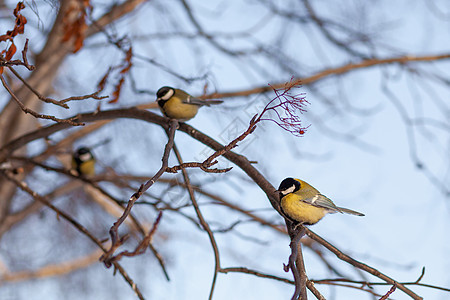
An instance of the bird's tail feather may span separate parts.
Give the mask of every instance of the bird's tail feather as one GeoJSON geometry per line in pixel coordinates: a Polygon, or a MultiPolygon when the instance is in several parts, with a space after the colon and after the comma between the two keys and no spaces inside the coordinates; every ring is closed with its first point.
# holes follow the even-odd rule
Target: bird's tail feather
{"type": "Polygon", "coordinates": [[[203,105],[210,106],[211,104],[213,105],[220,104],[224,102],[221,100],[207,100],[203,102],[206,103],[203,105]]]}
{"type": "Polygon", "coordinates": [[[354,215],[359,216],[365,216],[364,214],[356,211],[345,208],[339,207],[338,208],[341,212],[354,215]]]}

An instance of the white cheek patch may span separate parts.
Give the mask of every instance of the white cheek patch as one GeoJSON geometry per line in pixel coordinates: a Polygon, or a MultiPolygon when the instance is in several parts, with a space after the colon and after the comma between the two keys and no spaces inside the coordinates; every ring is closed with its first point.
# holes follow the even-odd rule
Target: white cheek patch
{"type": "Polygon", "coordinates": [[[295,185],[294,185],[289,188],[283,191],[281,191],[281,194],[284,195],[294,192],[295,188],[295,185]]]}
{"type": "Polygon", "coordinates": [[[171,98],[174,94],[174,90],[172,89],[170,89],[165,95],[160,98],[163,100],[167,100],[171,98]]]}
{"type": "Polygon", "coordinates": [[[92,157],[90,153],[86,153],[79,156],[80,161],[84,162],[90,160],[91,158],[92,157]]]}

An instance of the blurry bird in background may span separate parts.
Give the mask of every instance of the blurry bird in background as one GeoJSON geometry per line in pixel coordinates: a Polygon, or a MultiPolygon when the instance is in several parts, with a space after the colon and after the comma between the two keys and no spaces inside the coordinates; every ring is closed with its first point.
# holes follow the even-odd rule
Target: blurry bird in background
{"type": "Polygon", "coordinates": [[[79,148],[73,153],[72,160],[72,169],[76,170],[79,176],[80,175],[87,176],[91,176],[95,175],[95,159],[90,149],[84,146],[79,148]]]}

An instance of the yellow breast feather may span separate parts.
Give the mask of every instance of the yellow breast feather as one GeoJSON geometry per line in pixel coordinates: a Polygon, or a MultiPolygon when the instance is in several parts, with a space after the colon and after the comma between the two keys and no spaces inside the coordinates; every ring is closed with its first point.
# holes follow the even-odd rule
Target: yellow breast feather
{"type": "Polygon", "coordinates": [[[191,119],[197,114],[199,106],[191,104],[187,104],[183,103],[180,99],[176,97],[172,97],[164,106],[162,109],[164,114],[170,118],[175,119],[182,120],[187,120],[191,119]]]}
{"type": "Polygon", "coordinates": [[[304,202],[300,200],[298,196],[294,194],[289,194],[281,199],[281,206],[284,213],[289,217],[299,222],[306,224],[313,224],[317,222],[326,215],[327,211],[326,209],[313,206],[304,202]]]}

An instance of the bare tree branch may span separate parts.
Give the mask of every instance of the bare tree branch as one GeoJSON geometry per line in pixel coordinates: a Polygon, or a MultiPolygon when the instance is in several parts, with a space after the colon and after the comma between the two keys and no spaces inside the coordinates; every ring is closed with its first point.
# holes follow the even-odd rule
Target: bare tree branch
{"type": "Polygon", "coordinates": [[[25,106],[13,92],[9,87],[6,82],[3,76],[4,75],[0,75],[0,79],[3,85],[8,92],[11,96],[14,99],[25,114],[30,114],[36,118],[46,119],[55,121],[56,122],[67,123],[73,126],[80,126],[85,124],[73,122],[73,119],[63,119],[57,118],[53,116],[48,115],[40,114],[25,106]]]}
{"type": "MultiPolygon", "coordinates": [[[[308,85],[329,77],[344,74],[361,69],[368,69],[375,66],[392,65],[398,64],[402,66],[410,63],[419,62],[429,63],[432,62],[450,59],[450,53],[444,53],[442,54],[419,56],[409,55],[387,58],[374,58],[363,60],[357,63],[350,63],[337,67],[332,68],[327,68],[321,71],[317,71],[315,74],[308,77],[300,78],[294,78],[291,82],[292,86],[297,85],[308,85]]],[[[237,91],[216,93],[208,94],[201,97],[207,99],[220,98],[226,98],[242,96],[248,96],[272,91],[272,89],[280,89],[284,88],[286,84],[284,81],[280,83],[271,83],[270,85],[237,91]]]]}
{"type": "MultiPolygon", "coordinates": [[[[202,214],[199,206],[194,194],[194,191],[190,183],[189,177],[185,168],[181,169],[186,187],[187,187],[190,198],[197,216],[202,227],[207,233],[214,253],[215,261],[214,273],[209,296],[209,300],[212,300],[218,273],[220,269],[220,260],[219,249],[213,233],[210,228],[209,225],[204,218],[202,214]]],[[[179,164],[183,164],[183,161],[181,155],[174,144],[174,151],[177,158],[179,164]]]]}
{"type": "Polygon", "coordinates": [[[91,266],[93,264],[98,262],[98,257],[104,252],[100,249],[97,250],[86,256],[70,261],[57,264],[51,264],[34,271],[29,271],[29,270],[10,273],[8,272],[0,275],[1,280],[5,282],[15,282],[28,280],[33,279],[43,279],[41,278],[60,276],[91,266]]]}
{"type": "Polygon", "coordinates": [[[99,259],[104,263],[107,268],[109,268],[114,260],[114,256],[113,255],[117,248],[122,245],[125,240],[119,237],[118,230],[119,227],[129,215],[134,204],[141,196],[144,192],[154,184],[164,172],[167,167],[170,152],[173,147],[175,133],[178,126],[178,120],[171,120],[168,133],[168,141],[166,145],[162,159],[162,165],[159,171],[149,180],[145,183],[140,186],[137,192],[136,192],[131,196],[122,216],[114,223],[109,232],[111,237],[111,248],[99,259]]]}
{"type": "Polygon", "coordinates": [[[294,281],[276,276],[275,276],[246,268],[242,267],[230,267],[226,268],[221,268],[219,272],[227,274],[231,272],[241,273],[250,274],[254,275],[258,277],[272,279],[278,281],[287,283],[292,284],[294,284],[294,281]]]}

